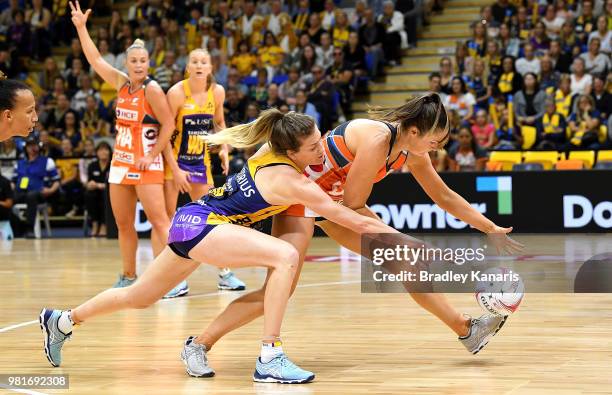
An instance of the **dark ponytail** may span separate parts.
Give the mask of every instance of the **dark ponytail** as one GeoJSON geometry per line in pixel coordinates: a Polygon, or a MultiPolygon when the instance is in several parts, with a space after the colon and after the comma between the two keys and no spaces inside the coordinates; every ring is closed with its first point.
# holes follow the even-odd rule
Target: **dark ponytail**
{"type": "Polygon", "coordinates": [[[369,110],[368,112],[374,119],[391,123],[400,124],[400,130],[406,130],[410,127],[417,127],[420,136],[435,132],[439,130],[449,131],[449,120],[445,109],[440,97],[437,93],[430,93],[419,97],[414,97],[401,106],[389,109],[380,109],[369,110]]]}
{"type": "Polygon", "coordinates": [[[0,72],[0,111],[9,110],[13,110],[16,104],[16,100],[17,92],[21,90],[31,90],[27,85],[20,81],[8,79],[4,73],[0,72]]]}

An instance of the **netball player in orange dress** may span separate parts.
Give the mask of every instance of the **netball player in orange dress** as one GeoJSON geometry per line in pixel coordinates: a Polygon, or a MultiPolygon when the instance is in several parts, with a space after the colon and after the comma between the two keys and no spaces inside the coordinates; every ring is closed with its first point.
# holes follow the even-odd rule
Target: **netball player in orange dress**
{"type": "MultiPolygon", "coordinates": [[[[164,188],[167,213],[170,218],[175,214],[179,192],[188,192],[193,202],[207,194],[210,188],[214,186],[212,174],[209,148],[203,137],[226,128],[223,105],[225,98],[225,89],[212,80],[212,65],[209,53],[203,49],[195,49],[190,52],[186,69],[189,77],[170,88],[167,95],[170,109],[176,124],[176,129],[171,140],[171,145],[164,154],[167,166],[164,188]]],[[[228,268],[220,270],[218,288],[226,290],[244,290],[246,285],[233,274],[228,268]]],[[[166,299],[188,294],[189,289],[186,279],[166,295],[166,299]]],[[[225,176],[229,168],[228,146],[224,145],[219,153],[225,176]]]]}
{"type": "MultiPolygon", "coordinates": [[[[491,240],[496,247],[507,252],[515,252],[523,246],[506,236],[513,229],[499,227],[476,210],[464,199],[448,187],[433,168],[428,152],[443,147],[450,136],[446,110],[437,94],[429,94],[409,101],[400,107],[375,114],[376,119],[356,119],[339,125],[324,138],[325,160],[323,165],[308,166],[304,173],[321,187],[335,201],[368,217],[379,218],[365,205],[374,184],[392,171],[400,168],[406,162],[415,179],[438,206],[477,229],[490,235],[491,240]]],[[[437,317],[458,335],[459,339],[469,352],[478,353],[505,322],[505,317],[498,317],[487,314],[475,320],[459,312],[439,293],[410,293],[414,300],[424,308],[437,317]]],[[[263,311],[262,304],[266,283],[262,288],[237,298],[193,342],[202,345],[201,352],[205,354],[222,336],[260,316],[263,311]]],[[[293,283],[292,292],[297,284],[307,248],[313,233],[317,213],[302,206],[292,206],[283,214],[274,217],[272,234],[294,245],[300,254],[300,265],[293,283]]],[[[328,235],[342,245],[357,253],[361,252],[360,235],[344,227],[323,220],[316,222],[328,235]]]]}
{"type": "Polygon", "coordinates": [[[174,129],[174,124],[164,92],[157,83],[148,77],[149,56],[141,40],[137,40],[127,50],[127,75],[111,66],[103,59],[89,35],[85,24],[92,10],[82,13],[78,1],[70,4],[72,11],[72,20],[76,28],[84,52],[93,69],[108,83],[116,88],[118,92],[116,114],[116,139],[109,177],[111,203],[119,234],[119,242],[123,263],[123,271],[114,287],[126,287],[136,280],[136,254],[138,239],[134,224],[137,200],[140,200],[148,219],[152,226],[151,239],[154,255],[158,255],[166,244],[170,222],[165,209],[163,188],[164,178],[164,164],[161,154],[168,143],[174,129]]]}

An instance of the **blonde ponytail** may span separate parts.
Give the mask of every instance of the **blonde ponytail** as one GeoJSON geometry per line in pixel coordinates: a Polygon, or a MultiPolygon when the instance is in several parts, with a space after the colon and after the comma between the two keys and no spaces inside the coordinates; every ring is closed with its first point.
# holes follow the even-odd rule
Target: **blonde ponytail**
{"type": "Polygon", "coordinates": [[[298,151],[301,145],[302,139],[312,134],[315,130],[316,125],[313,118],[307,115],[298,113],[292,111],[285,114],[274,108],[262,112],[260,116],[254,121],[247,124],[235,126],[221,131],[217,133],[203,137],[207,142],[215,145],[228,144],[236,148],[246,148],[251,147],[263,142],[267,142],[275,153],[286,155],[287,151],[298,151]]]}
{"type": "Polygon", "coordinates": [[[274,127],[284,116],[281,112],[276,109],[270,109],[262,112],[260,116],[255,120],[247,124],[238,125],[230,128],[225,129],[217,133],[203,137],[207,142],[215,145],[228,144],[236,148],[248,148],[256,145],[262,142],[269,141],[274,127]]]}

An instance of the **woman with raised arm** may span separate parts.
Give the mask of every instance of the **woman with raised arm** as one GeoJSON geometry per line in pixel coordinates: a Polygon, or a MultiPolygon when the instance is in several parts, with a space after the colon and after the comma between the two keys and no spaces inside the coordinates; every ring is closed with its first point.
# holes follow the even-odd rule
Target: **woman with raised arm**
{"type": "Polygon", "coordinates": [[[126,65],[128,73],[123,73],[107,63],[98,51],[87,30],[86,23],[91,11],[83,13],[78,2],[70,3],[72,14],[72,21],[76,28],[84,53],[95,72],[101,76],[104,81],[116,88],[118,93],[116,113],[116,140],[109,174],[110,198],[113,213],[117,224],[119,241],[123,264],[123,269],[114,287],[125,287],[136,281],[136,252],[138,244],[138,237],[134,224],[137,200],[140,200],[148,219],[152,226],[151,239],[154,256],[159,255],[166,243],[170,222],[165,208],[163,187],[164,179],[164,164],[161,155],[168,143],[174,130],[174,124],[164,92],[157,83],[148,77],[149,56],[142,40],[136,40],[126,51],[126,65]]]}

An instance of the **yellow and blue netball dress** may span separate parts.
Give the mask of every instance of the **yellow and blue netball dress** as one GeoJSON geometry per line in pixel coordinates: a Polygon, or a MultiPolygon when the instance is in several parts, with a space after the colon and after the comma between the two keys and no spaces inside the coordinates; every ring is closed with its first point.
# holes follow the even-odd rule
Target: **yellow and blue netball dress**
{"type": "Polygon", "coordinates": [[[189,252],[194,247],[217,225],[232,224],[249,227],[260,221],[286,210],[289,206],[272,205],[265,201],[258,190],[254,181],[257,171],[265,167],[283,165],[291,166],[301,175],[301,170],[287,157],[269,152],[256,158],[250,158],[239,173],[229,176],[226,182],[222,187],[211,189],[207,195],[178,209],[173,218],[168,241],[169,247],[178,255],[184,258],[189,258],[189,252]]]}
{"type": "MultiPolygon", "coordinates": [[[[173,152],[178,164],[179,168],[188,172],[192,183],[213,184],[209,151],[206,143],[201,137],[214,132],[214,125],[215,103],[212,85],[207,92],[207,100],[203,106],[199,106],[192,97],[188,82],[184,79],[183,86],[185,97],[185,101],[179,111],[176,122],[176,129],[171,141],[173,152]]],[[[166,179],[172,179],[171,173],[167,172],[166,179]]]]}

